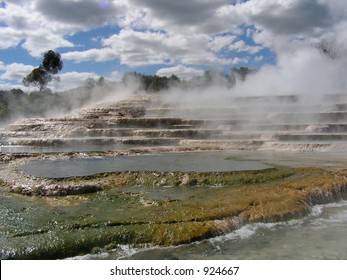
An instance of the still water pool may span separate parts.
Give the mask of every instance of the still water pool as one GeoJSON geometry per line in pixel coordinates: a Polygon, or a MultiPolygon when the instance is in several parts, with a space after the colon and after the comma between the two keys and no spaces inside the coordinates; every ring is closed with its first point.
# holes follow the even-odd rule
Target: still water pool
{"type": "Polygon", "coordinates": [[[84,176],[107,172],[140,171],[173,172],[177,171],[182,172],[221,172],[247,170],[259,170],[266,169],[271,167],[256,161],[250,161],[230,160],[225,153],[164,153],[162,154],[150,154],[130,156],[106,157],[72,158],[67,159],[41,160],[33,161],[20,167],[19,169],[31,175],[48,178],[60,178],[76,176],[84,176]]]}

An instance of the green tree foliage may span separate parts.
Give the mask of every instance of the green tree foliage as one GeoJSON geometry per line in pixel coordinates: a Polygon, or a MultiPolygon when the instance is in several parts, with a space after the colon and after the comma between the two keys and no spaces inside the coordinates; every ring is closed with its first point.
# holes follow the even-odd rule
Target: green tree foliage
{"type": "Polygon", "coordinates": [[[44,54],[42,64],[42,68],[47,72],[51,74],[56,74],[60,71],[62,70],[63,66],[63,62],[62,62],[60,54],[55,52],[51,50],[50,50],[44,54]]]}
{"type": "Polygon", "coordinates": [[[168,78],[155,75],[143,75],[142,78],[142,82],[146,91],[157,92],[168,88],[168,78]]]}
{"type": "Polygon", "coordinates": [[[193,88],[204,88],[212,85],[225,86],[226,88],[230,88],[234,86],[237,82],[241,82],[245,81],[248,75],[256,73],[256,70],[245,67],[241,67],[237,68],[232,68],[230,75],[222,72],[212,71],[211,70],[205,71],[203,75],[194,77],[189,80],[190,81],[181,80],[175,75],[171,75],[170,77],[151,75],[141,74],[136,72],[126,73],[123,77],[122,82],[129,88],[133,87],[135,91],[139,90],[143,90],[149,92],[157,92],[168,89],[171,87],[178,87],[186,89],[193,88]]]}
{"type": "Polygon", "coordinates": [[[28,86],[32,85],[39,88],[40,92],[41,91],[46,87],[47,83],[51,81],[52,79],[51,75],[48,73],[43,69],[39,67],[38,67],[31,70],[33,71],[23,78],[23,84],[28,87],[28,86]]]}
{"type": "Polygon", "coordinates": [[[24,77],[22,81],[25,86],[29,86],[32,85],[36,87],[41,91],[46,87],[49,82],[55,79],[52,75],[57,74],[63,67],[63,63],[60,54],[50,50],[44,54],[42,64],[38,67],[33,69],[31,73],[24,77]]]}
{"type": "Polygon", "coordinates": [[[8,107],[7,92],[3,91],[0,91],[0,121],[7,117],[9,113],[8,107]]]}
{"type": "Polygon", "coordinates": [[[159,91],[168,89],[171,86],[176,86],[180,83],[180,79],[175,75],[170,76],[170,77],[154,75],[149,75],[134,72],[130,73],[126,73],[123,77],[122,81],[125,85],[129,86],[132,84],[136,83],[140,83],[140,89],[150,92],[159,92],[159,91]]]}

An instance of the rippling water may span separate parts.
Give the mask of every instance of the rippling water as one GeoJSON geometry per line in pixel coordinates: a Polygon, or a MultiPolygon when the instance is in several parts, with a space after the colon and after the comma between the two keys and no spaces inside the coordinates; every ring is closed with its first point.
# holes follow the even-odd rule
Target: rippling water
{"type": "Polygon", "coordinates": [[[233,232],[217,237],[202,241],[180,246],[163,248],[157,247],[153,248],[137,249],[127,246],[120,246],[119,249],[107,253],[96,255],[89,255],[82,257],[85,259],[287,259],[347,259],[347,200],[342,202],[316,206],[313,207],[310,215],[302,219],[276,223],[258,223],[245,225],[233,232]]]}

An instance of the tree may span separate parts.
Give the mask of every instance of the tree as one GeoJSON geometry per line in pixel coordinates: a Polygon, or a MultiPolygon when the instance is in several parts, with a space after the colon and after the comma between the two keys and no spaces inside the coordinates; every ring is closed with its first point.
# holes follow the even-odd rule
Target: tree
{"type": "Polygon", "coordinates": [[[51,50],[49,50],[49,51],[45,53],[43,59],[42,64],[42,68],[46,71],[51,74],[57,74],[58,72],[62,70],[63,66],[63,62],[62,62],[60,54],[55,52],[51,50]]]}
{"type": "Polygon", "coordinates": [[[101,87],[105,85],[105,78],[101,76],[101,78],[100,76],[96,83],[98,87],[99,86],[101,87]]]}
{"type": "Polygon", "coordinates": [[[33,85],[39,88],[39,91],[42,91],[44,89],[48,82],[50,82],[52,79],[51,75],[48,73],[43,69],[39,67],[35,68],[34,68],[31,73],[24,77],[22,81],[24,85],[28,87],[28,86],[33,85]]]}
{"type": "Polygon", "coordinates": [[[38,67],[33,69],[31,73],[24,77],[22,81],[25,86],[33,85],[39,88],[39,91],[41,91],[46,87],[48,83],[54,79],[58,79],[52,76],[53,75],[58,73],[63,67],[63,63],[60,54],[50,50],[44,54],[42,64],[38,67]]]}
{"type": "Polygon", "coordinates": [[[174,74],[173,74],[169,77],[168,82],[168,86],[170,87],[174,87],[179,85],[181,81],[180,80],[178,76],[174,74]]]}
{"type": "Polygon", "coordinates": [[[240,79],[241,81],[245,81],[246,77],[250,74],[255,73],[255,70],[251,69],[250,69],[247,67],[234,68],[236,67],[232,68],[232,73],[230,74],[234,77],[235,81],[240,79]]]}
{"type": "Polygon", "coordinates": [[[86,79],[85,82],[85,88],[90,89],[92,89],[96,87],[96,83],[97,83],[94,78],[90,77],[86,79]]]}

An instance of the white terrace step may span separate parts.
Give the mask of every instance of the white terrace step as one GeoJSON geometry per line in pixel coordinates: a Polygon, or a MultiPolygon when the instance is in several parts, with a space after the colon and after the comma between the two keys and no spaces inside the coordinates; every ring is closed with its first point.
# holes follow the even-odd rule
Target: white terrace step
{"type": "MultiPolygon", "coordinates": [[[[247,123],[253,124],[266,123],[270,123],[278,124],[276,123],[291,124],[293,123],[298,124],[302,124],[316,122],[320,123],[323,122],[343,123],[347,122],[347,112],[343,111],[339,112],[304,112],[306,113],[299,112],[289,113],[277,112],[268,112],[251,114],[247,113],[229,114],[211,114],[207,115],[208,119],[204,118],[206,121],[215,122],[221,122],[226,124],[231,121],[234,123],[246,124],[247,123]]],[[[195,119],[199,119],[198,115],[195,119]]]]}
{"type": "MultiPolygon", "coordinates": [[[[336,153],[347,153],[347,142],[334,142],[316,141],[314,142],[306,141],[298,142],[300,141],[290,142],[291,141],[283,142],[278,142],[274,141],[272,142],[265,142],[258,150],[262,151],[291,152],[313,152],[311,151],[320,152],[328,152],[332,151],[336,153]]],[[[328,160],[326,164],[329,164],[328,160]]]]}
{"type": "Polygon", "coordinates": [[[283,133],[281,134],[277,134],[273,137],[281,141],[347,141],[347,133],[283,133]]]}
{"type": "Polygon", "coordinates": [[[270,132],[254,131],[255,132],[249,131],[222,131],[221,133],[217,133],[213,134],[210,135],[209,139],[214,140],[257,140],[263,141],[268,140],[272,140],[274,135],[274,132],[270,132]]]}
{"type": "Polygon", "coordinates": [[[168,129],[198,129],[199,127],[199,125],[195,124],[186,124],[182,123],[182,124],[173,125],[168,127],[168,129]]]}
{"type": "Polygon", "coordinates": [[[111,117],[109,116],[118,117],[128,116],[133,117],[141,117],[145,115],[145,108],[142,106],[119,106],[117,107],[95,108],[86,110],[86,111],[80,113],[79,116],[80,117],[84,119],[96,119],[104,117],[111,117]]]}
{"type": "Polygon", "coordinates": [[[234,150],[263,151],[303,152],[312,151],[322,152],[333,151],[347,152],[347,142],[323,142],[325,141],[317,142],[288,142],[268,141],[246,140],[242,141],[228,140],[190,140],[185,139],[180,141],[180,146],[189,147],[194,147],[198,149],[221,149],[234,150]]]}
{"type": "Polygon", "coordinates": [[[150,115],[159,116],[167,116],[167,114],[179,116],[184,115],[194,115],[203,113],[207,116],[209,112],[216,113],[246,113],[250,114],[263,113],[273,112],[278,113],[293,113],[317,112],[315,113],[324,112],[332,112],[347,111],[347,103],[317,104],[305,104],[301,103],[295,104],[283,104],[283,103],[272,105],[264,104],[260,107],[259,104],[255,104],[249,103],[245,105],[236,104],[232,104],[228,106],[223,105],[219,104],[218,106],[210,106],[203,102],[203,104],[192,106],[187,106],[177,105],[174,107],[152,107],[150,106],[146,108],[146,116],[150,115]]]}
{"type": "Polygon", "coordinates": [[[280,121],[288,123],[289,122],[300,124],[304,122],[347,122],[347,112],[345,111],[340,111],[338,112],[308,112],[302,113],[304,112],[288,113],[277,113],[269,114],[268,117],[271,118],[275,119],[276,121],[280,121]]]}
{"type": "Polygon", "coordinates": [[[172,129],[136,129],[132,132],[134,136],[156,137],[172,137],[189,138],[193,138],[195,139],[200,138],[208,138],[216,134],[224,133],[223,132],[223,130],[217,129],[174,129],[170,128],[172,129]]]}
{"type": "Polygon", "coordinates": [[[71,130],[71,129],[80,127],[93,128],[114,128],[118,126],[117,124],[112,121],[108,122],[104,120],[97,120],[71,119],[68,118],[64,119],[29,119],[22,122],[18,122],[10,125],[6,127],[6,131],[50,131],[54,130],[67,129],[71,130]]]}
{"type": "Polygon", "coordinates": [[[74,130],[73,130],[69,133],[69,137],[114,137],[129,136],[133,135],[134,128],[99,128],[93,129],[83,128],[79,128],[74,130]]]}
{"type": "MultiPolygon", "coordinates": [[[[336,132],[347,132],[347,123],[315,123],[317,122],[309,123],[298,124],[292,123],[286,124],[280,123],[274,124],[276,123],[261,123],[255,124],[257,123],[237,124],[226,124],[226,120],[224,123],[218,126],[218,129],[223,129],[226,131],[296,131],[319,132],[327,132],[331,133],[336,132]]],[[[219,123],[214,123],[217,124],[219,123]]]]}
{"type": "Polygon", "coordinates": [[[198,119],[182,119],[182,124],[199,125],[199,126],[212,127],[217,128],[215,127],[219,125],[240,126],[240,127],[245,126],[253,127],[253,129],[257,127],[264,126],[282,126],[281,130],[286,130],[285,125],[288,128],[298,126],[297,130],[301,130],[304,126],[313,125],[324,125],[345,127],[347,123],[347,112],[335,112],[333,113],[305,114],[295,114],[287,116],[284,114],[273,114],[265,118],[258,117],[253,119],[247,118],[220,118],[198,119]]]}
{"type": "Polygon", "coordinates": [[[183,123],[183,120],[180,118],[149,118],[143,117],[145,118],[120,118],[116,120],[114,120],[114,123],[122,127],[164,127],[176,125],[179,125],[183,123]]]}
{"type": "Polygon", "coordinates": [[[71,131],[68,137],[111,137],[132,136],[155,137],[191,137],[195,138],[197,137],[201,137],[205,138],[218,133],[222,133],[224,130],[206,129],[198,129],[189,127],[183,128],[177,128],[175,129],[171,127],[166,129],[140,128],[133,127],[135,128],[125,128],[87,129],[81,128],[71,131]]]}
{"type": "Polygon", "coordinates": [[[299,131],[291,132],[286,131],[278,132],[267,132],[224,132],[215,134],[211,134],[210,139],[221,140],[252,140],[275,141],[310,141],[314,142],[319,141],[347,141],[347,133],[316,133],[299,131]]]}
{"type": "Polygon", "coordinates": [[[177,145],[183,138],[156,138],[134,137],[127,138],[111,137],[100,137],[102,138],[94,137],[86,137],[82,138],[60,138],[62,139],[52,138],[34,139],[30,138],[16,139],[9,139],[11,145],[37,146],[41,147],[48,146],[66,146],[89,145],[116,145],[114,144],[130,145],[177,145]]]}

